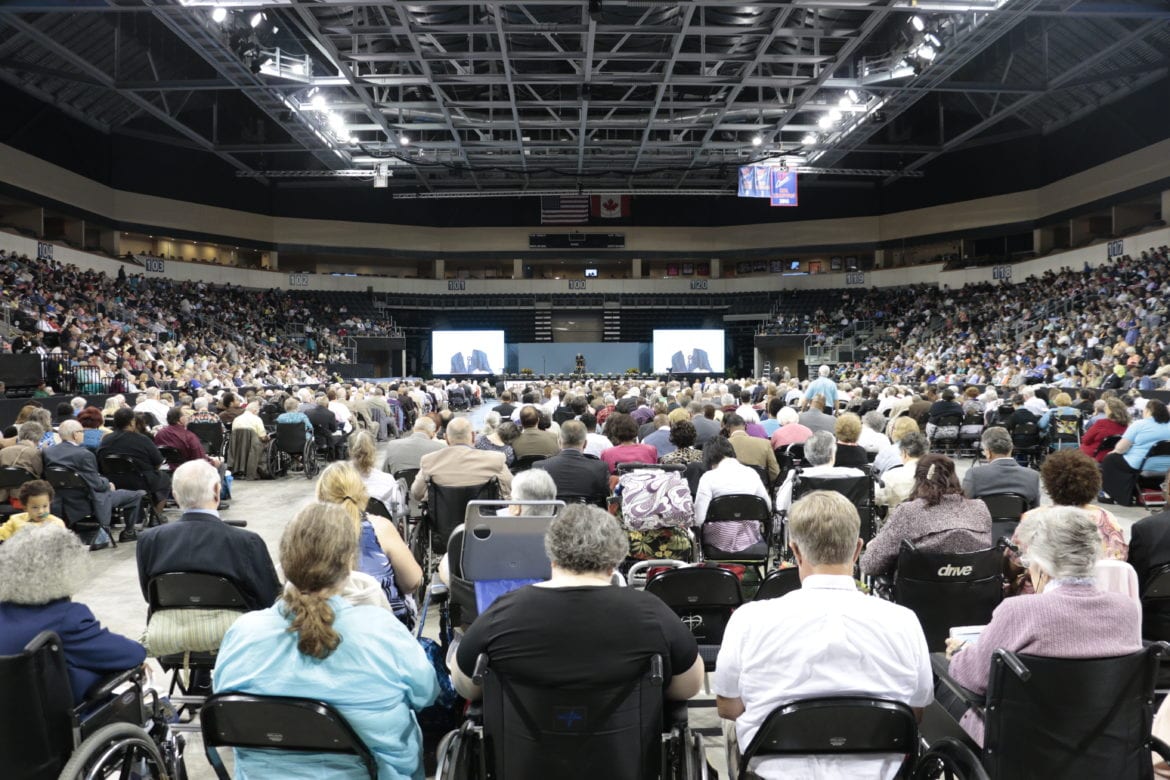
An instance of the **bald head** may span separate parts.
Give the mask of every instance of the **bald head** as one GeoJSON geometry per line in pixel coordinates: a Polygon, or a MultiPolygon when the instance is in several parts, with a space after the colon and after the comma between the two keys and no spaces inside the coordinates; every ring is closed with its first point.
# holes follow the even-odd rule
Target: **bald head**
{"type": "Polygon", "coordinates": [[[448,443],[452,445],[459,444],[472,444],[472,428],[470,422],[466,418],[460,417],[451,420],[446,426],[446,439],[448,443]]]}

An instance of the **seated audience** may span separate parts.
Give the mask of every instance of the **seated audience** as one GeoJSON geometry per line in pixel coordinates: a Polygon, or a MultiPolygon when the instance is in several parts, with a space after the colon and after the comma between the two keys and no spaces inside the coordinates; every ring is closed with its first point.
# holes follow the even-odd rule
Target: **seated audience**
{"type": "Polygon", "coordinates": [[[987,507],[982,501],[965,498],[952,460],[945,455],[927,454],[920,459],[915,468],[913,489],[907,500],[894,509],[875,537],[868,543],[860,561],[861,572],[872,576],[893,575],[902,540],[908,540],[921,551],[941,553],[961,553],[988,549],[992,544],[992,520],[987,507]]]}
{"type": "MultiPolygon", "coordinates": [[[[1156,571],[1170,563],[1170,507],[1161,512],[1138,520],[1130,529],[1131,536],[1128,548],[1128,561],[1137,574],[1140,590],[1144,592],[1156,571]]],[[[1146,609],[1143,615],[1143,637],[1154,640],[1170,639],[1170,611],[1146,609]]],[[[1163,490],[1170,491],[1170,476],[1169,474],[1163,490]]]]}
{"type": "Polygon", "coordinates": [[[25,528],[0,547],[0,655],[16,655],[41,631],[53,631],[60,637],[71,684],[74,705],[81,703],[90,689],[104,677],[139,666],[145,659],[145,650],[139,643],[103,628],[89,608],[70,599],[89,579],[88,552],[73,533],[52,522],[25,528]]]}
{"type": "Polygon", "coordinates": [[[99,462],[108,456],[115,455],[127,456],[133,460],[141,470],[157,511],[161,513],[170,494],[171,484],[171,476],[169,472],[161,470],[164,460],[156,444],[146,435],[134,430],[135,418],[133,410],[123,408],[114,414],[113,431],[102,439],[96,453],[99,462]]]}
{"type": "Polygon", "coordinates": [[[386,455],[383,470],[393,475],[405,470],[418,469],[423,455],[445,448],[446,444],[440,440],[434,439],[437,427],[429,417],[421,416],[414,422],[411,435],[389,442],[385,449],[386,455]]]}
{"type": "MultiPolygon", "coordinates": [[[[0,449],[0,466],[20,468],[37,477],[42,476],[44,471],[43,457],[38,444],[44,432],[39,422],[30,421],[21,424],[18,429],[16,440],[12,445],[0,449]]],[[[0,502],[7,502],[9,498],[9,490],[0,488],[0,502]]]]}
{"type": "MultiPolygon", "coordinates": [[[[850,501],[838,493],[815,490],[793,504],[789,519],[789,540],[798,567],[802,587],[780,598],[744,604],[733,613],[725,631],[711,682],[720,716],[734,723],[734,736],[741,751],[748,746],[770,713],[780,706],[803,699],[839,696],[866,696],[903,702],[919,712],[932,701],[932,676],[926,642],[917,617],[909,609],[860,593],[852,575],[861,547],[859,513],[850,501]]],[[[892,778],[904,756],[900,755],[840,755],[757,759],[750,768],[759,776],[770,778],[892,778]]]]}
{"type": "Polygon", "coordinates": [[[617,464],[630,462],[635,463],[653,464],[657,462],[657,450],[652,446],[638,443],[636,439],[638,426],[630,414],[614,413],[608,417],[605,430],[614,446],[602,452],[600,458],[607,466],[610,474],[615,474],[617,464]]]}
{"type": "Polygon", "coordinates": [[[875,477],[882,477],[886,470],[901,463],[900,451],[896,446],[906,434],[913,432],[921,433],[920,427],[911,417],[904,415],[893,420],[889,426],[889,439],[891,444],[880,449],[871,467],[871,471],[875,477]]]}
{"type": "MultiPolygon", "coordinates": [[[[391,520],[367,512],[368,493],[357,469],[348,463],[336,462],[327,467],[318,478],[316,496],[318,501],[338,504],[342,506],[359,538],[359,556],[356,569],[378,581],[395,615],[409,628],[414,624],[414,604],[411,595],[422,580],[421,568],[391,520]]],[[[368,432],[362,431],[366,436],[372,438],[368,432]]]]}
{"type": "Polygon", "coordinates": [[[597,418],[593,413],[587,411],[580,416],[579,420],[586,427],[587,435],[587,443],[584,451],[587,455],[591,455],[600,459],[601,453],[613,446],[609,438],[597,432],[597,418]]]}
{"type": "Polygon", "coordinates": [[[704,665],[691,632],[659,598],[636,589],[612,586],[612,576],[629,551],[629,540],[616,519],[599,508],[573,504],[563,509],[549,525],[545,545],[552,567],[551,580],[503,594],[472,624],[458,646],[451,677],[458,691],[472,701],[480,698],[483,690],[471,680],[478,655],[487,652],[497,673],[530,684],[564,687],[586,687],[621,683],[644,673],[646,660],[652,655],[661,655],[664,669],[663,694],[667,699],[684,700],[696,694],[702,685],[704,665]]]}
{"type": "Polygon", "coordinates": [[[861,419],[854,413],[844,413],[837,418],[835,433],[837,448],[834,465],[842,467],[868,468],[868,457],[865,450],[858,443],[862,428],[861,419]]]}
{"type": "Polygon", "coordinates": [[[757,472],[741,463],[735,456],[734,446],[728,439],[718,437],[708,442],[703,451],[704,472],[699,480],[694,502],[695,517],[694,524],[699,531],[704,544],[713,546],[722,552],[738,552],[746,550],[762,541],[759,523],[752,521],[733,521],[705,524],[710,503],[715,498],[726,495],[754,495],[763,499],[771,507],[770,497],[757,472]]]}
{"type": "Polygon", "coordinates": [[[109,530],[113,508],[120,508],[124,510],[125,527],[120,535],[120,541],[135,539],[144,491],[117,489],[113,483],[99,473],[95,455],[81,444],[84,430],[76,420],[66,420],[59,428],[61,443],[43,450],[42,454],[45,467],[60,466],[75,472],[85,481],[90,490],[89,496],[76,495],[79,491],[68,491],[57,497],[62,507],[61,513],[71,521],[77,521],[92,514],[102,528],[109,530]]]}
{"type": "MultiPolygon", "coordinates": [[[[214,690],[270,696],[294,696],[324,701],[337,709],[377,759],[379,778],[422,778],[422,737],[414,714],[434,701],[439,690],[434,670],[421,647],[402,624],[383,609],[354,605],[340,597],[359,549],[351,518],[336,504],[317,504],[303,508],[285,530],[280,543],[280,564],[289,584],[277,605],[241,616],[224,636],[214,674],[214,690]]],[[[236,774],[248,777],[359,780],[368,776],[359,759],[352,755],[242,749],[235,751],[236,774]]]]}
{"type": "MultiPolygon", "coordinates": [[[[1098,591],[1094,577],[1094,566],[1100,555],[1100,536],[1096,525],[1085,511],[1069,507],[1047,507],[1029,513],[1017,531],[1020,540],[1027,548],[1025,561],[1035,594],[1006,599],[996,609],[990,622],[973,644],[956,639],[947,639],[947,655],[950,659],[950,675],[961,685],[977,694],[986,693],[992,655],[998,649],[1044,657],[1063,658],[1097,658],[1119,656],[1141,650],[1140,611],[1134,601],[1125,595],[1098,591]]],[[[961,723],[970,736],[982,745],[983,721],[974,709],[963,713],[961,723]]],[[[953,716],[966,707],[960,703],[946,705],[953,716]]]]}
{"type": "Polygon", "coordinates": [[[556,436],[550,431],[541,429],[541,412],[536,406],[526,405],[519,410],[520,435],[513,441],[511,445],[516,458],[531,456],[552,456],[558,451],[556,436]]]}
{"type": "Polygon", "coordinates": [[[19,487],[18,496],[25,511],[9,516],[7,520],[0,525],[0,543],[5,541],[24,528],[32,528],[48,524],[54,524],[64,528],[65,524],[62,520],[51,513],[51,506],[54,492],[51,484],[43,480],[30,480],[19,487]]]}
{"type": "Polygon", "coordinates": [[[1102,447],[1104,440],[1110,437],[1123,435],[1130,424],[1130,415],[1126,406],[1119,398],[1108,398],[1103,401],[1105,408],[1105,416],[1089,425],[1082,436],[1080,450],[1100,464],[1112,449],[1102,447]]]}
{"type": "MultiPolygon", "coordinates": [[[[1143,417],[1129,426],[1113,451],[1101,461],[1102,477],[1102,493],[1101,500],[1123,506],[1133,506],[1137,486],[1137,477],[1147,454],[1156,444],[1170,439],[1170,411],[1164,403],[1155,399],[1148,399],[1144,407],[1143,417]]],[[[1145,463],[1144,470],[1165,472],[1170,470],[1170,456],[1154,458],[1145,463]]]]}
{"type": "Polygon", "coordinates": [[[1006,493],[1015,493],[1025,498],[1030,509],[1039,504],[1039,475],[1035,470],[1022,466],[1012,457],[1013,445],[1011,434],[1005,429],[1000,427],[986,428],[981,437],[981,447],[988,460],[986,464],[973,467],[967,471],[962,483],[963,492],[970,498],[1006,493]]]}
{"type": "Polygon", "coordinates": [[[759,469],[766,476],[769,486],[779,475],[779,465],[768,439],[749,435],[746,429],[746,422],[735,412],[724,414],[724,425],[728,432],[727,438],[734,449],[738,460],[745,465],[759,469]]]}
{"type": "Polygon", "coordinates": [[[927,413],[926,432],[928,440],[936,438],[955,438],[958,434],[958,425],[944,426],[940,424],[948,418],[961,418],[963,414],[963,408],[955,399],[955,393],[948,388],[942,392],[941,397],[930,406],[927,413]]]}
{"type": "Polygon", "coordinates": [[[869,454],[875,454],[890,446],[890,440],[885,433],[888,420],[879,412],[873,410],[865,413],[862,419],[863,424],[858,439],[858,444],[869,454]]]}
{"type": "Polygon", "coordinates": [[[376,443],[373,434],[367,431],[360,431],[351,437],[350,450],[350,462],[359,474],[369,496],[381,502],[388,511],[393,513],[397,507],[405,507],[406,498],[397,479],[385,472],[376,468],[376,443]]]}
{"type": "Polygon", "coordinates": [[[84,407],[76,416],[76,420],[82,425],[85,430],[84,445],[91,450],[96,451],[104,436],[110,432],[104,425],[104,419],[100,410],[95,407],[84,407]]]}
{"type": "Polygon", "coordinates": [[[914,489],[916,468],[920,459],[928,453],[929,446],[925,435],[917,432],[911,432],[904,435],[896,446],[901,458],[901,463],[886,469],[878,481],[875,491],[875,505],[893,508],[907,500],[914,489]]]}
{"type": "Polygon", "coordinates": [[[826,403],[826,398],[819,393],[812,397],[807,410],[799,414],[798,420],[801,425],[814,432],[826,432],[832,434],[835,429],[835,418],[832,413],[833,406],[826,403]]]}
{"type": "Polygon", "coordinates": [[[609,495],[608,472],[606,465],[599,460],[585,457],[586,432],[584,425],[578,421],[570,419],[561,424],[557,440],[561,448],[556,455],[535,463],[533,467],[547,472],[555,482],[557,495],[567,500],[582,499],[589,503],[604,503],[609,495]]]}
{"type": "Polygon", "coordinates": [[[410,488],[410,497],[420,501],[426,497],[429,479],[441,486],[472,486],[484,484],[493,478],[498,479],[501,497],[508,497],[513,476],[506,465],[503,453],[478,450],[472,446],[473,434],[470,421],[463,416],[451,420],[446,427],[445,436],[448,446],[424,455],[419,460],[419,471],[410,488]]]}
{"type": "Polygon", "coordinates": [[[314,436],[314,427],[312,422],[306,414],[300,410],[301,401],[295,396],[291,396],[283,402],[283,411],[275,419],[276,424],[301,424],[304,428],[306,432],[306,436],[311,440],[314,436]]]}
{"type": "MultiPolygon", "coordinates": [[[[865,472],[859,469],[850,467],[840,467],[833,465],[836,452],[836,444],[833,434],[818,430],[804,445],[804,457],[810,466],[800,470],[800,477],[816,477],[845,478],[866,476],[865,472]]],[[[795,469],[787,475],[777,492],[776,507],[777,512],[786,512],[792,503],[792,495],[797,475],[795,469]]]]}

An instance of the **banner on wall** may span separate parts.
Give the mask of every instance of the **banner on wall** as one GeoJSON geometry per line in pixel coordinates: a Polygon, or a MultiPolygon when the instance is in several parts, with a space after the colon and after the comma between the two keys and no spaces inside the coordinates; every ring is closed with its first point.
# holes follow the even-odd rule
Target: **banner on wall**
{"type": "Polygon", "coordinates": [[[798,206],[797,181],[797,175],[795,171],[782,168],[772,168],[771,176],[770,205],[774,207],[794,207],[798,206]]]}
{"type": "Polygon", "coordinates": [[[797,185],[797,175],[795,171],[775,165],[751,165],[739,167],[738,192],[739,197],[769,198],[772,206],[793,207],[798,206],[797,185]]]}

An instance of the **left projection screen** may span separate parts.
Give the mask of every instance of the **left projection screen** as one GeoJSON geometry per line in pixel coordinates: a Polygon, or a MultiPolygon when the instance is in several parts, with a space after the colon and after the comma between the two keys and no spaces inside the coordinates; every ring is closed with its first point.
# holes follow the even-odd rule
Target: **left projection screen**
{"type": "Polygon", "coordinates": [[[504,330],[445,331],[432,331],[432,375],[469,374],[484,375],[502,372],[504,368],[505,352],[504,330]]]}

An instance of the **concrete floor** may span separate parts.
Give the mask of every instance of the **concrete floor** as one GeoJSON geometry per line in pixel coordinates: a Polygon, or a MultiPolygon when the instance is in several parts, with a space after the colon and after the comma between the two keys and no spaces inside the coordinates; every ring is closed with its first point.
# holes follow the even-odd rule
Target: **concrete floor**
{"type": "MultiPolygon", "coordinates": [[[[90,584],[75,596],[75,600],[88,605],[103,625],[116,632],[135,638],[143,636],[146,619],[146,604],[138,584],[134,543],[128,543],[92,554],[90,584]]],[[[279,481],[234,481],[232,506],[222,514],[227,518],[247,520],[249,529],[264,537],[274,561],[279,564],[277,548],[285,523],[294,516],[299,507],[312,499],[314,483],[296,475],[279,481]]],[[[187,767],[191,780],[214,780],[215,776],[203,753],[203,746],[198,734],[187,734],[187,767]]],[[[713,696],[703,692],[692,703],[690,718],[691,727],[718,730],[720,721],[715,714],[713,696]]],[[[725,777],[726,767],[722,741],[718,736],[707,736],[706,741],[709,762],[725,777]]],[[[1127,537],[1132,523],[1146,515],[1140,508],[1109,507],[1124,527],[1127,537]]],[[[423,633],[437,638],[437,616],[432,610],[423,633]]],[[[469,414],[477,429],[487,409],[479,406],[469,414]]],[[[964,459],[959,465],[960,478],[970,467],[970,459],[964,459]]],[[[157,668],[154,679],[160,687],[165,687],[163,675],[157,668]]],[[[230,751],[224,751],[226,761],[230,770],[230,751]]],[[[171,519],[177,518],[177,510],[168,510],[171,519]]]]}

